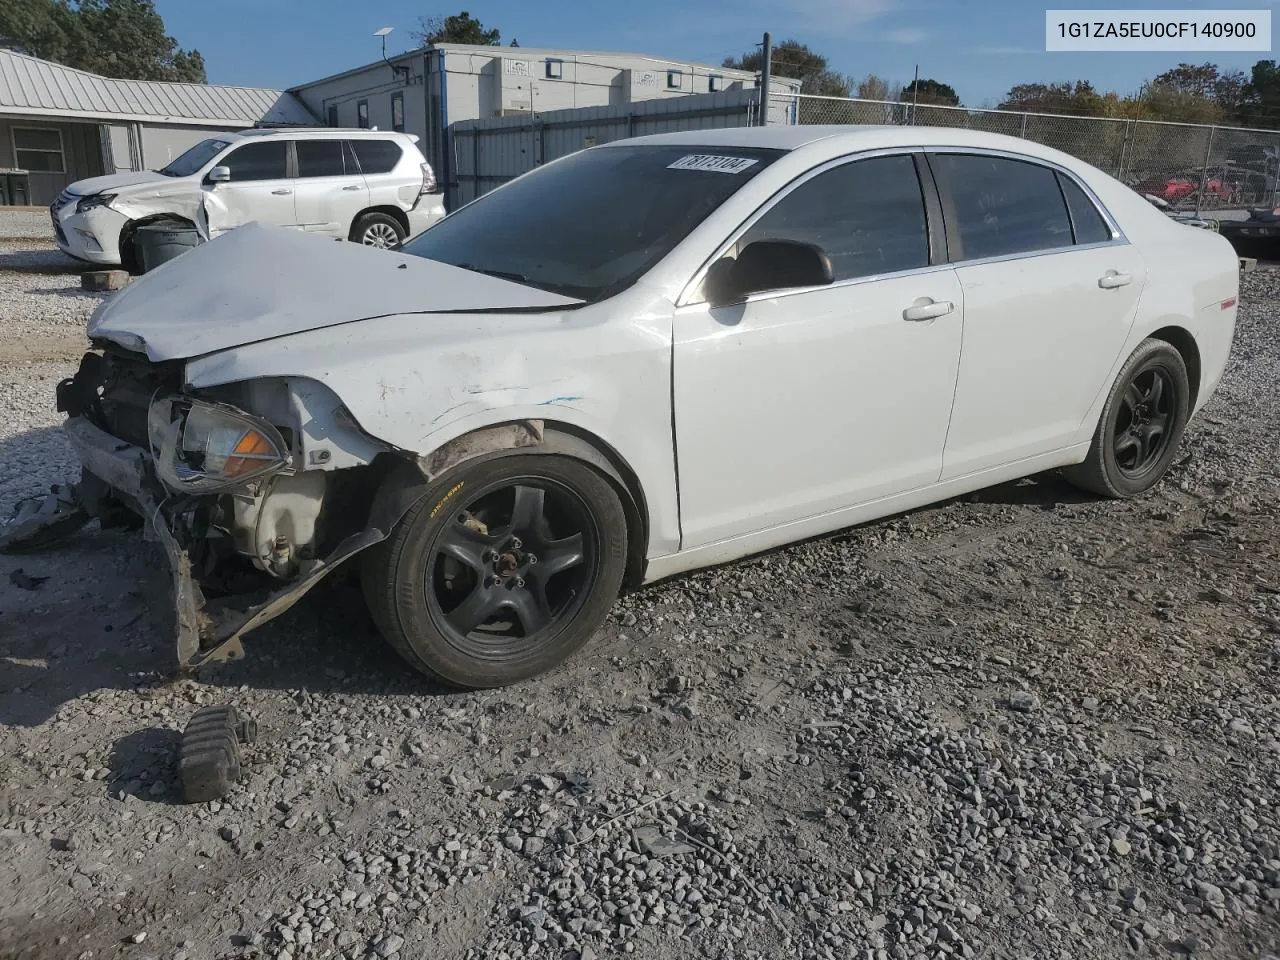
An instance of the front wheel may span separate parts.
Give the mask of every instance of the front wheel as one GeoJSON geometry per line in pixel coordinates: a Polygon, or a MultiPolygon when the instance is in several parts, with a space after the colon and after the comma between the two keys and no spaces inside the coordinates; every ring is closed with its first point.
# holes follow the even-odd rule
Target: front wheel
{"type": "Polygon", "coordinates": [[[1067,479],[1078,487],[1103,496],[1115,498],[1133,497],[1153,487],[1165,474],[1181,438],[1190,413],[1191,392],[1187,370],[1181,354],[1164,340],[1147,340],[1140,344],[1123,366],[1105,403],[1086,461],[1063,470],[1067,479]]]}
{"type": "Polygon", "coordinates": [[[474,689],[502,686],[540,674],[564,661],[593,635],[617,596],[625,569],[627,534],[623,507],[612,485],[590,466],[567,457],[515,454],[465,465],[434,483],[430,492],[411,509],[386,541],[366,554],[362,579],[369,608],[383,636],[410,665],[453,686],[474,689]]]}
{"type": "Polygon", "coordinates": [[[353,225],[351,239],[361,244],[384,249],[397,249],[408,233],[397,219],[385,213],[369,213],[360,217],[353,225]]]}

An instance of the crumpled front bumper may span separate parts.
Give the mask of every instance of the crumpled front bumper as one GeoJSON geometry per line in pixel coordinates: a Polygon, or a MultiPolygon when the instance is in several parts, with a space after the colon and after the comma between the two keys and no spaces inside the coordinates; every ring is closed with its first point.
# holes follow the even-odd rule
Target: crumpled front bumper
{"type": "Polygon", "coordinates": [[[176,499],[158,480],[150,452],[109,434],[83,416],[71,416],[65,424],[65,431],[86,472],[109,487],[112,495],[144,519],[146,535],[160,544],[168,560],[172,581],[177,655],[181,668],[193,669],[210,662],[240,659],[244,654],[241,637],[287,611],[325,576],[350,557],[388,536],[381,528],[371,526],[342,540],[326,558],[316,561],[260,603],[216,622],[204,611],[204,597],[194,577],[191,558],[175,531],[169,511],[176,499]]]}

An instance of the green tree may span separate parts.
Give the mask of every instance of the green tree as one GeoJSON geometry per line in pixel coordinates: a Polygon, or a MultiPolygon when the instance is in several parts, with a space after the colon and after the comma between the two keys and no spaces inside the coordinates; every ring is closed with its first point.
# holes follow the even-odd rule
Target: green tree
{"type": "MultiPolygon", "coordinates": [[[[785,40],[773,47],[771,62],[771,72],[775,76],[801,80],[800,93],[835,97],[849,97],[852,86],[848,78],[830,69],[827,58],[795,40],[785,40]]],[[[763,66],[763,51],[752,50],[736,58],[730,57],[723,60],[723,66],[732,69],[759,73],[763,66]]]]}
{"type": "Polygon", "coordinates": [[[1253,65],[1249,81],[1245,84],[1242,94],[1241,114],[1250,124],[1261,126],[1280,127],[1280,66],[1275,60],[1267,61],[1259,60],[1253,65]]]}
{"type": "Polygon", "coordinates": [[[116,78],[206,83],[205,61],[198,51],[181,49],[175,39],[167,35],[162,18],[149,0],[0,0],[0,41],[30,55],[105,76],[116,78]]]}
{"type": "Polygon", "coordinates": [[[916,102],[921,105],[958,106],[960,101],[956,91],[948,84],[932,79],[921,79],[905,86],[902,90],[900,98],[904,102],[916,102]]]}
{"type": "Polygon", "coordinates": [[[500,46],[500,31],[495,28],[490,30],[464,10],[458,14],[447,16],[434,15],[420,19],[418,29],[411,34],[421,44],[449,43],[486,46],[500,46]]]}
{"type": "Polygon", "coordinates": [[[1016,85],[1011,88],[999,105],[998,109],[1083,116],[1105,116],[1107,111],[1106,101],[1088,81],[1053,83],[1029,83],[1016,85]]]}

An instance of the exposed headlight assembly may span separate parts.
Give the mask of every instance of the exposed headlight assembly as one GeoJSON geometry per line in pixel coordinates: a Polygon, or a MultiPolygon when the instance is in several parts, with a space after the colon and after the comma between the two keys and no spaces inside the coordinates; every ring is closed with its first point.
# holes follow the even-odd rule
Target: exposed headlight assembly
{"type": "Polygon", "coordinates": [[[174,491],[205,492],[229,489],[278,472],[290,466],[291,460],[287,444],[275,427],[230,405],[180,397],[167,397],[155,400],[150,407],[148,427],[153,456],[161,480],[174,491]]]}
{"type": "Polygon", "coordinates": [[[96,207],[107,206],[116,198],[116,194],[103,193],[83,197],[78,202],[76,208],[76,214],[83,213],[96,207]]]}

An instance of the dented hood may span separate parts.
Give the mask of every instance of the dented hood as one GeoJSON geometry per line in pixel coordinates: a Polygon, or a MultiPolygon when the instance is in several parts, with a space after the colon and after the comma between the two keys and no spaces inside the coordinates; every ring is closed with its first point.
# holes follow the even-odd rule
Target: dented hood
{"type": "Polygon", "coordinates": [[[400,314],[546,309],[576,305],[582,301],[420,257],[249,223],[179,256],[130,284],[99,307],[88,323],[89,338],[110,340],[157,361],[191,358],[233,347],[369,318],[400,314]]]}
{"type": "Polygon", "coordinates": [[[187,190],[198,189],[198,185],[194,186],[187,180],[178,180],[154,171],[137,171],[120,173],[80,180],[70,185],[66,191],[72,195],[87,196],[105,192],[114,192],[142,185],[159,183],[174,184],[182,184],[187,190]]]}

